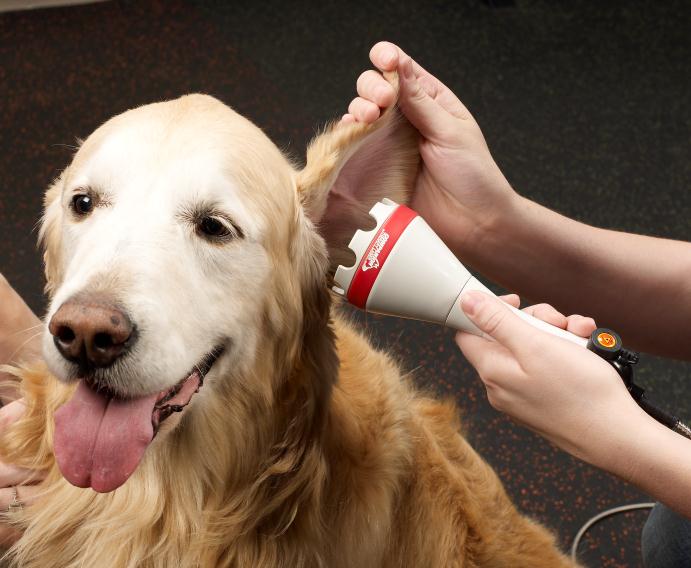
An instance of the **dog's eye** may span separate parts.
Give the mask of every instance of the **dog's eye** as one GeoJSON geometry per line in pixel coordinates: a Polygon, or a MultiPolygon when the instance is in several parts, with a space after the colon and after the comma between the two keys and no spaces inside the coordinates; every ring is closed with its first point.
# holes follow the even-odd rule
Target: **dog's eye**
{"type": "Polygon", "coordinates": [[[197,231],[207,237],[218,239],[226,238],[232,235],[231,231],[228,228],[222,221],[215,217],[207,216],[200,220],[197,226],[197,231]]]}
{"type": "Polygon", "coordinates": [[[80,194],[74,196],[72,200],[72,208],[75,213],[79,216],[86,216],[93,210],[94,206],[94,201],[92,197],[88,195],[80,194]]]}

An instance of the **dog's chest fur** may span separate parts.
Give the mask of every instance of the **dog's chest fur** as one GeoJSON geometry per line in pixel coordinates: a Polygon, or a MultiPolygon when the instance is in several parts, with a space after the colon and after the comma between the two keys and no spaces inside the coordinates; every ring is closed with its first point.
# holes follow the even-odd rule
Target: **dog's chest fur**
{"type": "MultiPolygon", "coordinates": [[[[260,468],[241,479],[229,471],[213,471],[213,458],[200,465],[191,444],[198,445],[203,453],[224,453],[223,446],[242,436],[257,436],[251,424],[222,423],[226,436],[212,440],[196,420],[185,423],[175,444],[151,448],[150,454],[129,481],[114,493],[102,495],[72,487],[61,478],[54,465],[45,483],[47,494],[38,507],[27,509],[28,528],[19,547],[18,565],[36,567],[49,565],[121,567],[220,566],[236,567],[323,566],[571,566],[555,548],[549,532],[517,514],[493,472],[459,434],[455,407],[416,395],[389,356],[375,350],[352,327],[336,317],[335,328],[340,370],[328,403],[328,411],[317,443],[301,457],[296,496],[276,480],[274,493],[261,491],[256,481],[268,473],[260,468]]],[[[35,442],[49,444],[51,412],[64,396],[63,388],[40,373],[26,371],[24,378],[34,396],[34,410],[43,406],[49,413],[35,413],[35,420],[43,420],[45,435],[35,442]]],[[[272,476],[295,475],[296,471],[282,470],[282,459],[244,457],[256,465],[271,461],[272,476]]],[[[297,467],[287,457],[284,466],[297,467]]]]}

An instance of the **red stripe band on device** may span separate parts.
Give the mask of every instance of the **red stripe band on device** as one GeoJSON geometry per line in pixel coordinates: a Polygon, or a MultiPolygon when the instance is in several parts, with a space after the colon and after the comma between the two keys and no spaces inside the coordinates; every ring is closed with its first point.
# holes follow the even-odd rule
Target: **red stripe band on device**
{"type": "Polygon", "coordinates": [[[405,206],[399,205],[384,223],[370,243],[363,256],[349,288],[347,296],[349,302],[358,307],[364,309],[372,288],[392,249],[401,235],[413,219],[418,216],[416,212],[405,206]]]}

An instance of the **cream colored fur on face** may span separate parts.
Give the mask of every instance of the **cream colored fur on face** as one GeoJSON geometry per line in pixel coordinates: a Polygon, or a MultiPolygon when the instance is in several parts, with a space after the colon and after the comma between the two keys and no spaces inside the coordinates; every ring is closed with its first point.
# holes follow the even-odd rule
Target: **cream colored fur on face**
{"type": "MultiPolygon", "coordinates": [[[[234,181],[233,198],[254,242],[234,242],[211,256],[231,290],[247,295],[246,286],[256,286],[249,306],[239,306],[225,316],[247,330],[213,321],[232,335],[233,347],[217,364],[177,424],[166,424],[147,451],[138,469],[124,485],[108,495],[73,487],[60,476],[52,454],[53,412],[68,398],[73,386],[55,379],[42,365],[19,370],[28,407],[26,417],[2,437],[2,458],[46,471],[42,497],[16,520],[25,535],[9,553],[13,564],[24,567],[253,567],[571,567],[545,529],[517,513],[496,476],[461,436],[454,406],[417,395],[390,357],[376,350],[339,313],[328,290],[329,272],[348,255],[345,244],[354,230],[369,223],[366,212],[381,196],[406,201],[413,184],[418,160],[416,135],[393,109],[373,126],[331,126],[311,144],[305,168],[297,172],[258,129],[213,98],[195,95],[125,113],[106,124],[87,140],[69,167],[46,194],[46,213],[42,231],[49,291],[54,300],[94,281],[72,259],[82,245],[78,230],[67,227],[65,190],[94,154],[137,121],[144,127],[150,121],[168,129],[189,128],[189,136],[204,140],[210,133],[194,124],[215,124],[216,167],[234,181]],[[232,281],[237,277],[225,264],[228,257],[247,259],[251,251],[264,259],[249,280],[232,281]],[[161,112],[169,113],[171,119],[156,123],[161,112]]],[[[128,263],[114,263],[118,293],[142,293],[128,284],[128,263]]],[[[177,316],[196,309],[194,297],[183,292],[177,316]]],[[[210,286],[217,286],[213,269],[208,267],[210,286]]],[[[176,187],[172,196],[193,190],[176,187]]],[[[163,274],[180,268],[162,265],[163,274]]],[[[174,158],[185,160],[184,148],[174,158]]]]}

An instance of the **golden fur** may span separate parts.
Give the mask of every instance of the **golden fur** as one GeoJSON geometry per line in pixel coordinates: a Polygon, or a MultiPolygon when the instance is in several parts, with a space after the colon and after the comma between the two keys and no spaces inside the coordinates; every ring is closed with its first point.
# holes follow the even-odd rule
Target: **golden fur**
{"type": "MultiPolygon", "coordinates": [[[[12,564],[26,568],[71,567],[157,568],[184,567],[557,567],[574,565],[556,549],[553,536],[538,524],[520,515],[510,502],[497,477],[460,434],[455,406],[418,395],[389,356],[375,349],[340,314],[328,287],[330,271],[348,254],[342,241],[367,221],[366,211],[381,195],[404,201],[412,186],[417,164],[416,138],[411,128],[392,110],[374,126],[332,126],[309,147],[306,167],[295,175],[290,208],[272,208],[276,226],[288,227],[286,236],[274,236],[272,288],[258,332],[257,356],[232,381],[214,380],[213,395],[197,398],[175,427],[158,436],[135,473],[122,487],[107,495],[71,486],[59,474],[52,451],[53,412],[68,399],[73,387],[55,380],[41,363],[20,370],[27,413],[0,441],[3,459],[47,472],[41,498],[15,521],[25,534],[9,554],[12,564]],[[363,162],[347,174],[353,183],[343,185],[344,165],[354,159],[363,162]],[[386,149],[372,165],[366,159],[383,140],[386,149]],[[319,226],[327,248],[313,230],[319,226]]],[[[49,293],[55,292],[62,278],[57,207],[60,179],[46,196],[46,217],[42,231],[49,293]]],[[[204,96],[183,103],[198,111],[217,104],[204,96]]]]}

